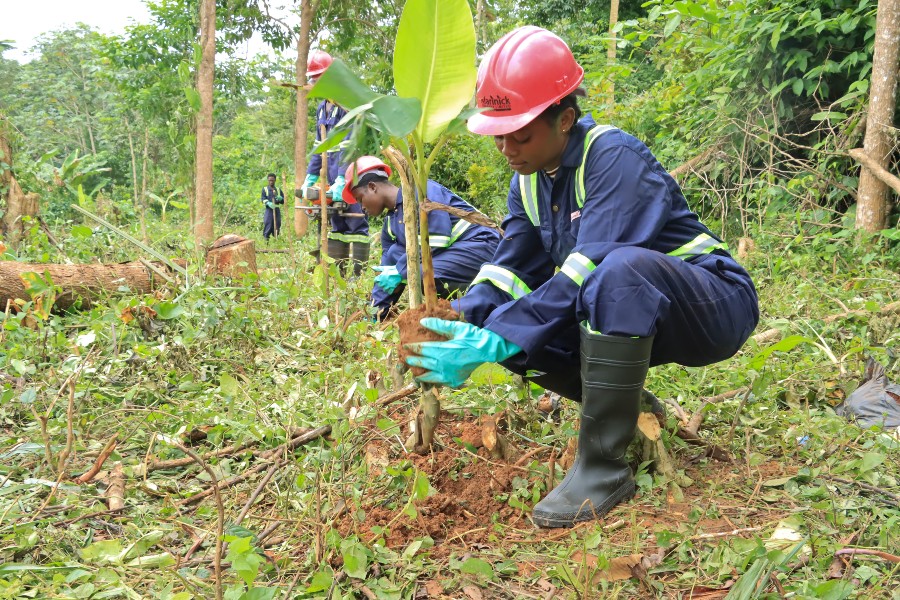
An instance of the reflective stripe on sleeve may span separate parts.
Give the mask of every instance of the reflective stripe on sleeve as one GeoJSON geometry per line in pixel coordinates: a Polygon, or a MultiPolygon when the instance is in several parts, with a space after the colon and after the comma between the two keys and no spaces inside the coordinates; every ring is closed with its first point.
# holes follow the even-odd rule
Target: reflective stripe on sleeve
{"type": "Polygon", "coordinates": [[[569,255],[560,269],[560,271],[571,278],[580,288],[585,280],[597,266],[587,257],[579,253],[573,253],[569,255]]]}
{"type": "Polygon", "coordinates": [[[515,300],[531,293],[530,288],[517,276],[510,270],[495,265],[485,264],[470,285],[470,287],[482,282],[490,282],[499,289],[507,293],[515,300]]]}
{"type": "Polygon", "coordinates": [[[459,219],[452,229],[450,239],[450,244],[452,244],[459,239],[472,224],[464,219],[459,219]]]}
{"type": "Polygon", "coordinates": [[[435,235],[429,235],[429,246],[432,248],[446,248],[450,246],[452,242],[449,236],[435,235]]]}
{"type": "Polygon", "coordinates": [[[719,249],[727,251],[727,244],[718,240],[707,234],[701,233],[689,242],[674,250],[667,253],[670,256],[676,257],[687,260],[696,256],[710,253],[715,250],[719,249]]]}

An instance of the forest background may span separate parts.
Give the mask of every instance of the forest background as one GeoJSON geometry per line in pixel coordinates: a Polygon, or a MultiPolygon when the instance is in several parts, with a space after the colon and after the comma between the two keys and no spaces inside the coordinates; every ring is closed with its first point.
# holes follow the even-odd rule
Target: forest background
{"type": "MultiPolygon", "coordinates": [[[[877,210],[860,214],[866,171],[855,154],[876,124],[882,134],[879,162],[888,173],[900,173],[895,94],[887,124],[869,118],[877,13],[898,15],[897,1],[799,0],[588,2],[480,0],[472,3],[479,57],[500,36],[520,24],[541,25],[563,36],[587,72],[587,110],[643,140],[680,181],[693,209],[737,251],[759,286],[763,316],[757,335],[732,361],[704,369],[656,368],[647,388],[703,420],[703,452],[676,435],[687,423],[671,405],[661,436],[675,457],[676,475],[661,475],[636,458],[641,497],[606,520],[556,538],[529,530],[509,515],[525,516],[559,466],[536,459],[492,498],[497,508],[452,534],[421,524],[445,480],[478,463],[478,449],[460,442],[451,465],[428,465],[404,456],[396,434],[405,426],[403,414],[382,410],[375,378],[402,389],[388,374],[394,331],[365,320],[371,277],[346,282],[332,265],[333,290],[321,294],[322,272],[308,255],[316,239],[294,237],[291,208],[286,208],[284,234],[259,256],[260,277],[228,282],[202,279],[202,252],[210,236],[196,229],[201,6],[197,0],[148,1],[151,21],[111,37],[82,26],[45,33],[27,64],[0,58],[0,126],[12,153],[0,166],[39,199],[39,218],[25,217],[19,234],[5,236],[2,260],[41,263],[112,263],[146,257],[142,249],[76,209],[93,212],[161,254],[187,260],[189,279],[166,294],[113,294],[81,312],[56,314],[44,309],[54,282],[33,279],[34,296],[18,311],[5,307],[0,341],[0,597],[209,597],[217,590],[232,598],[339,597],[692,597],[897,598],[900,459],[888,430],[861,430],[833,412],[855,388],[869,356],[897,380],[900,249],[895,188],[885,183],[864,199],[877,210]],[[89,468],[115,434],[111,459],[124,469],[126,519],[102,508],[110,473],[82,486],[68,480],[89,468]],[[150,469],[154,461],[183,457],[182,435],[202,431],[202,452],[231,447],[208,466],[150,469]],[[259,453],[325,426],[331,433],[260,469],[259,453]],[[213,502],[182,504],[213,480],[249,473],[213,502]],[[365,409],[377,413],[372,428],[352,425],[346,414],[365,409]],[[388,446],[385,466],[368,451],[373,440],[388,446]],[[216,543],[216,523],[227,525],[226,548],[216,543]],[[873,551],[841,559],[848,546],[873,551]],[[731,462],[715,460],[709,448],[723,451],[731,462]],[[612,567],[632,560],[624,578],[612,567]],[[380,509],[392,516],[373,525],[380,509]]],[[[392,92],[391,52],[404,2],[302,1],[310,28],[303,38],[272,16],[265,2],[218,1],[212,134],[212,231],[244,235],[263,249],[259,192],[271,170],[289,197],[295,186],[298,45],[304,41],[341,58],[377,92],[392,92]],[[275,57],[239,58],[234,49],[256,31],[273,46],[275,57]]],[[[540,393],[490,368],[444,404],[463,423],[505,413],[509,437],[563,453],[578,407],[564,404],[561,422],[541,420],[532,409],[540,393]]],[[[448,141],[430,174],[497,221],[502,218],[510,172],[489,138],[461,134],[448,141]]],[[[312,130],[315,103],[311,101],[300,129],[312,130]]]]}

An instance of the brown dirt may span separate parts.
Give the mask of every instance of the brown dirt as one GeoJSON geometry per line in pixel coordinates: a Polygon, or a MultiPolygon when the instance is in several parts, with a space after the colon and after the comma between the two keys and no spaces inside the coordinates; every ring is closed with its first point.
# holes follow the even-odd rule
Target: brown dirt
{"type": "MultiPolygon", "coordinates": [[[[334,525],[344,535],[354,532],[368,543],[381,536],[371,531],[376,526],[389,530],[382,534],[388,547],[401,549],[414,540],[428,535],[436,542],[431,554],[444,555],[454,548],[483,544],[496,535],[493,524],[531,529],[527,516],[497,496],[511,492],[514,476],[534,480],[540,474],[490,458],[481,441],[481,426],[476,420],[454,421],[454,415],[442,412],[437,434],[445,445],[426,455],[406,454],[395,444],[378,439],[368,444],[365,451],[372,475],[379,472],[388,464],[410,460],[419,471],[427,475],[435,494],[415,504],[418,516],[411,518],[402,513],[409,491],[398,495],[395,506],[358,506],[366,513],[363,522],[357,522],[353,516],[356,511],[349,511],[334,525]],[[477,449],[477,458],[461,444],[456,439],[477,449]]],[[[374,501],[382,504],[383,497],[374,501]]]]}
{"type": "MultiPolygon", "coordinates": [[[[481,439],[482,424],[476,417],[442,412],[437,434],[444,444],[425,456],[405,453],[399,445],[378,436],[366,446],[365,452],[372,479],[378,478],[386,466],[410,461],[421,472],[427,475],[435,494],[414,504],[418,516],[411,518],[402,512],[411,490],[398,492],[387,507],[384,495],[373,492],[360,506],[351,506],[333,525],[344,536],[354,534],[367,543],[383,537],[386,547],[401,550],[410,543],[427,535],[436,543],[429,553],[434,558],[443,558],[455,551],[502,547],[508,544],[530,544],[568,540],[573,529],[535,529],[527,513],[509,506],[506,495],[514,491],[514,477],[523,479],[516,484],[532,487],[547,472],[534,470],[512,464],[491,458],[481,439]],[[477,458],[469,451],[473,446],[477,452],[477,458]],[[376,527],[384,528],[381,533],[372,530],[376,527]]],[[[640,550],[647,554],[657,551],[653,533],[662,530],[679,530],[692,521],[690,514],[698,508],[703,514],[693,522],[697,533],[726,533],[739,528],[764,526],[778,521],[789,509],[773,506],[761,511],[748,503],[747,469],[739,463],[724,463],[711,460],[699,465],[686,464],[684,455],[675,457],[677,463],[695,483],[683,489],[683,499],[676,500],[664,490],[657,489],[648,497],[637,496],[613,509],[601,522],[605,525],[616,524],[608,534],[610,545],[632,546],[640,538],[640,550]]],[[[752,479],[760,481],[783,475],[779,463],[763,463],[753,470],[752,479]]],[[[595,531],[596,523],[590,522],[577,525],[575,530],[595,531]]],[[[517,439],[523,454],[536,447],[517,439]]],[[[751,499],[761,493],[757,484],[757,492],[748,494],[751,499]]],[[[718,543],[718,538],[710,538],[707,543],[718,543]]],[[[547,455],[540,459],[546,469],[547,455]]]]}
{"type": "MultiPolygon", "coordinates": [[[[444,299],[439,299],[435,309],[429,312],[424,305],[413,309],[409,309],[400,314],[397,319],[397,323],[399,330],[399,354],[401,362],[412,353],[404,346],[409,343],[424,341],[443,341],[447,338],[425,328],[420,323],[421,319],[427,317],[434,317],[447,320],[459,320],[459,314],[451,308],[450,302],[444,299]]],[[[414,377],[423,374],[426,370],[416,367],[410,367],[414,377]]]]}

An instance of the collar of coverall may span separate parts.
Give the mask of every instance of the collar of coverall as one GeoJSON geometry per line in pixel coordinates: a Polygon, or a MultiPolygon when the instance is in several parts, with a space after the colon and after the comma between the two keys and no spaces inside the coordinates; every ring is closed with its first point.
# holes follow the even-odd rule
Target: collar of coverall
{"type": "Polygon", "coordinates": [[[572,127],[568,142],[563,154],[561,161],[561,166],[574,169],[581,165],[584,140],[588,130],[595,125],[594,119],[589,115],[581,119],[572,127]]]}

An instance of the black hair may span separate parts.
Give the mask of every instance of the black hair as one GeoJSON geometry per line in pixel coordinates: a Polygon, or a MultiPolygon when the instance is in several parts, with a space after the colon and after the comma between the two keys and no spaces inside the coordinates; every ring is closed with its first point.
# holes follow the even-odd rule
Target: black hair
{"type": "Polygon", "coordinates": [[[269,177],[275,177],[277,180],[277,176],[273,173],[270,173],[267,175],[267,179],[269,177]]]}
{"type": "Polygon", "coordinates": [[[388,178],[375,172],[366,172],[358,178],[355,185],[350,189],[354,189],[357,187],[364,186],[371,182],[379,182],[388,181],[388,178]]]}
{"type": "Polygon", "coordinates": [[[556,123],[562,113],[568,108],[573,108],[575,112],[575,119],[576,123],[580,119],[582,112],[578,104],[576,93],[571,93],[545,109],[539,116],[547,122],[552,125],[556,123]]]}

